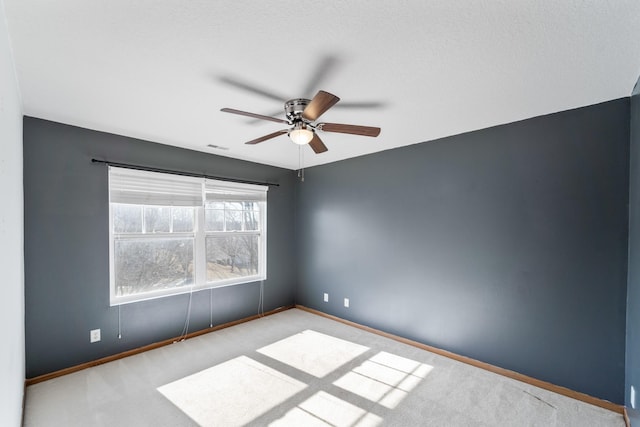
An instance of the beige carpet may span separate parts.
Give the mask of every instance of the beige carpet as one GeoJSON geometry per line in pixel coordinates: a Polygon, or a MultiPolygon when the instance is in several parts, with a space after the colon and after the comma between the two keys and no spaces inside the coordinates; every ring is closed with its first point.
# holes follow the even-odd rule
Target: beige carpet
{"type": "Polygon", "coordinates": [[[25,412],[25,426],[359,426],[620,426],[625,426],[621,415],[485,371],[299,310],[295,309],[28,387],[25,412]]]}

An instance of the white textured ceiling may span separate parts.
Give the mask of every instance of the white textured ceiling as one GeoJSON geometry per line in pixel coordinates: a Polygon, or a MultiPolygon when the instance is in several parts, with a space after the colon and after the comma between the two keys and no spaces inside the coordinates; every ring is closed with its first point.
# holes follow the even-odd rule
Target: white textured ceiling
{"type": "Polygon", "coordinates": [[[541,115],[629,96],[640,73],[640,0],[410,0],[397,2],[348,0],[308,1],[172,0],[3,0],[26,115],[236,158],[294,169],[300,166],[299,148],[283,136],[252,146],[242,143],[283,128],[280,124],[221,113],[219,108],[228,107],[269,115],[278,114],[286,98],[311,97],[320,88],[340,96],[342,101],[323,116],[321,121],[378,126],[383,129],[378,139],[324,132],[320,134],[330,151],[317,155],[303,146],[303,163],[307,167],[541,115]],[[207,144],[229,147],[227,151],[212,149],[207,144]]]}

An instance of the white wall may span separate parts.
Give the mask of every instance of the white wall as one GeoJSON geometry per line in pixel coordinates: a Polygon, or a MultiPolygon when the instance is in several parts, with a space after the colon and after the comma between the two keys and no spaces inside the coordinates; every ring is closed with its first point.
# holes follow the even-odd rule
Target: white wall
{"type": "Polygon", "coordinates": [[[22,124],[22,108],[9,37],[3,0],[0,0],[0,286],[2,293],[0,300],[0,323],[3,329],[2,349],[0,353],[0,426],[19,426],[22,418],[22,404],[25,374],[24,313],[23,189],[22,124]]]}

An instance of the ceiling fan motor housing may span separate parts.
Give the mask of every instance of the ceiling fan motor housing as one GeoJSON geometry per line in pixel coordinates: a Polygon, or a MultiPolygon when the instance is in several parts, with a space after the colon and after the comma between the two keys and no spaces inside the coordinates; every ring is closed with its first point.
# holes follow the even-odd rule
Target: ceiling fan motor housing
{"type": "Polygon", "coordinates": [[[303,98],[296,98],[287,101],[284,106],[285,113],[287,118],[293,122],[302,120],[302,114],[306,107],[311,101],[311,100],[303,98]]]}

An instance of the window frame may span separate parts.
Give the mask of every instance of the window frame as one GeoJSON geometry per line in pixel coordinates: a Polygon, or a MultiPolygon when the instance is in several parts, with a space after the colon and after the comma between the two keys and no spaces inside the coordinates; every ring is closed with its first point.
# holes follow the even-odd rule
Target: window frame
{"type": "MultiPolygon", "coordinates": [[[[184,181],[186,177],[157,172],[134,170],[109,166],[108,180],[109,184],[109,284],[110,306],[114,306],[187,293],[202,290],[267,280],[267,186],[240,183],[192,177],[187,178],[201,186],[201,199],[199,205],[191,206],[194,210],[194,230],[189,232],[146,232],[144,206],[161,207],[185,207],[180,199],[177,204],[158,204],[157,194],[151,194],[150,199],[156,197],[156,201],[151,203],[134,203],[136,199],[135,192],[140,188],[135,188],[133,193],[124,195],[117,182],[114,187],[112,180],[112,171],[117,175],[115,182],[123,176],[129,176],[151,179],[157,176],[169,183],[173,177],[177,181],[184,181]],[[155,240],[172,239],[174,238],[193,238],[193,280],[191,284],[124,295],[116,295],[116,241],[155,240]],[[255,274],[208,281],[207,276],[208,266],[206,248],[206,240],[208,236],[222,236],[226,237],[256,235],[258,239],[257,268],[255,274]],[[219,201],[234,200],[239,199],[256,203],[259,223],[257,230],[226,231],[206,231],[206,210],[207,197],[212,194],[219,201]],[[139,232],[115,232],[114,227],[114,209],[117,204],[125,204],[136,206],[141,206],[142,224],[139,232]]],[[[160,197],[161,203],[165,201],[164,197],[160,197]]],[[[158,191],[155,187],[152,191],[158,191]]]]}

